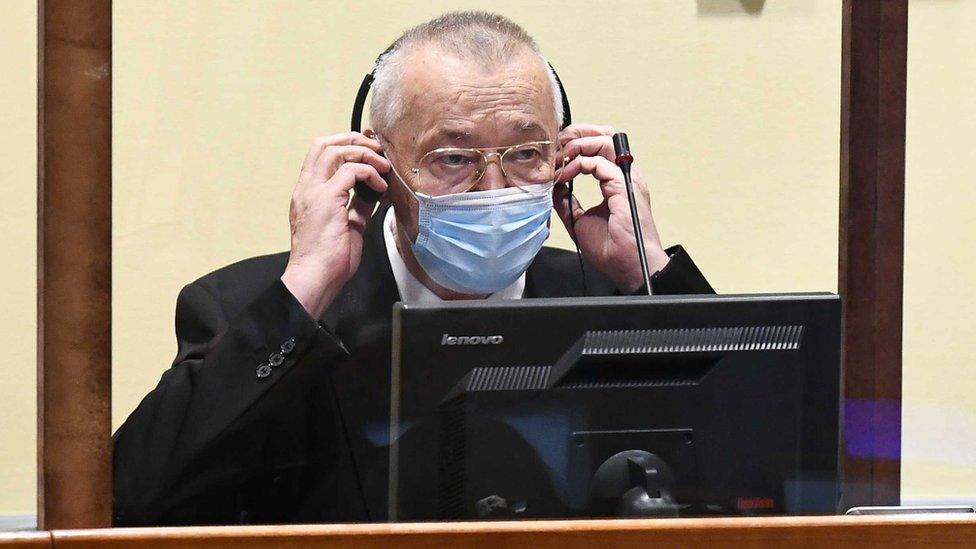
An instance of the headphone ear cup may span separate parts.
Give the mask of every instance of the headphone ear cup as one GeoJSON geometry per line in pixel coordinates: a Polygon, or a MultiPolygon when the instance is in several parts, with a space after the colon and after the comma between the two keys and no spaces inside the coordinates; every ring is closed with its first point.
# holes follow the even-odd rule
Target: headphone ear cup
{"type": "Polygon", "coordinates": [[[370,203],[379,201],[383,194],[375,190],[365,182],[361,181],[357,181],[355,184],[354,189],[355,196],[364,201],[370,203]]]}
{"type": "MultiPolygon", "coordinates": [[[[367,96],[373,81],[373,74],[369,73],[364,77],[357,94],[353,107],[350,127],[352,131],[360,132],[362,127],[362,116],[367,96]]],[[[366,202],[377,202],[382,197],[382,193],[376,191],[370,187],[364,181],[357,181],[354,187],[355,196],[366,202]]],[[[368,129],[367,132],[371,133],[368,129]]]]}
{"type": "MultiPolygon", "coordinates": [[[[376,191],[365,182],[361,181],[357,181],[354,187],[355,194],[361,199],[368,202],[378,202],[383,195],[384,194],[376,191]]],[[[370,129],[363,130],[363,136],[376,140],[376,133],[370,129]]],[[[388,177],[389,173],[385,174],[380,174],[383,179],[389,183],[388,177]]],[[[381,151],[378,153],[385,158],[386,158],[385,152],[381,151]]]]}

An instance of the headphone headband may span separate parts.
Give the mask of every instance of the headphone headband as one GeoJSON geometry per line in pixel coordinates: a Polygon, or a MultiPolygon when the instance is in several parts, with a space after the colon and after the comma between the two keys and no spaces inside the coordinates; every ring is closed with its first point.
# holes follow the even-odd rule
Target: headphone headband
{"type": "Polygon", "coordinates": [[[552,65],[547,62],[549,67],[552,72],[559,90],[563,109],[563,115],[560,129],[564,129],[572,123],[572,119],[570,106],[566,92],[559,76],[552,65]]]}
{"type": "Polygon", "coordinates": [[[357,132],[361,132],[361,120],[367,96],[374,78],[373,73],[369,72],[364,78],[359,88],[353,107],[351,121],[351,130],[357,132]]]}

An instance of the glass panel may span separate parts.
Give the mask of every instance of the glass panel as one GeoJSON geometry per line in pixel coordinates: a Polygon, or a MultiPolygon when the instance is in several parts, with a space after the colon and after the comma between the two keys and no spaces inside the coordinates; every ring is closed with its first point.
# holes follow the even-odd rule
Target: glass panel
{"type": "MultiPolygon", "coordinates": [[[[257,327],[239,340],[241,357],[223,386],[207,385],[217,345],[211,338],[234,323],[277,278],[246,267],[218,283],[188,288],[177,321],[186,343],[178,352],[174,340],[174,302],[183,287],[218,268],[246,258],[290,250],[289,202],[312,139],[346,131],[355,91],[376,57],[402,30],[458,7],[457,2],[251,2],[137,1],[114,4],[113,424],[118,428],[179,356],[165,383],[183,375],[183,386],[209,387],[211,398],[180,405],[178,389],[169,392],[175,418],[139,432],[148,445],[174,428],[199,429],[202,421],[239,426],[219,433],[270,466],[254,473],[269,483],[233,497],[261,500],[260,491],[280,495],[315,482],[295,455],[309,455],[323,439],[291,439],[288,426],[314,419],[306,433],[328,435],[329,397],[309,398],[326,385],[378,380],[376,385],[337,395],[384,413],[390,397],[384,384],[389,378],[389,323],[357,336],[340,326],[337,336],[372,358],[377,371],[339,367],[281,374],[310,343],[296,334],[310,326],[286,315],[295,332],[257,327]],[[367,338],[383,343],[375,349],[362,349],[367,338]],[[295,382],[294,395],[281,388],[295,382]]],[[[654,219],[665,246],[683,244],[718,292],[836,291],[841,2],[837,0],[621,2],[595,16],[593,2],[527,2],[500,0],[490,8],[513,19],[532,34],[565,84],[576,122],[610,125],[628,133],[637,168],[650,189],[654,219]]],[[[389,432],[382,421],[349,435],[367,453],[335,465],[339,482],[354,482],[357,467],[366,492],[384,494],[382,465],[389,432]]],[[[363,301],[349,305],[340,316],[379,302],[385,316],[401,288],[389,280],[359,288],[363,301]]],[[[579,200],[587,209],[601,203],[600,185],[582,175],[574,183],[579,200]]],[[[296,519],[283,500],[277,514],[236,513],[232,521],[270,522],[296,519]]],[[[547,245],[571,250],[573,241],[555,216],[547,245]]],[[[361,510],[345,503],[323,515],[337,520],[362,518],[361,510]]],[[[210,463],[241,458],[216,449],[210,463]]],[[[272,306],[252,318],[269,319],[282,310],[272,306]]],[[[262,260],[283,270],[286,256],[262,260]]],[[[460,146],[494,146],[514,143],[466,143],[460,146]]],[[[470,240],[496,245],[491,235],[470,240]]],[[[388,253],[384,246],[362,261],[388,253]]],[[[268,302],[283,305],[282,294],[268,302]]]]}
{"type": "Polygon", "coordinates": [[[976,298],[976,248],[972,245],[976,229],[972,208],[976,195],[970,164],[976,132],[976,104],[969,75],[976,69],[976,42],[971,31],[976,23],[976,2],[910,1],[908,50],[904,320],[902,500],[904,504],[962,503],[973,505],[976,500],[976,382],[970,370],[976,355],[972,342],[976,339],[976,314],[970,305],[976,298]]]}
{"type": "Polygon", "coordinates": [[[5,212],[0,218],[0,257],[4,257],[4,267],[0,272],[0,300],[4,313],[0,318],[0,346],[3,350],[4,383],[0,387],[0,439],[0,530],[30,528],[34,522],[36,503],[36,374],[36,170],[37,84],[36,1],[19,0],[4,5],[4,16],[0,18],[0,74],[4,75],[0,91],[0,120],[4,121],[0,134],[0,201],[5,212]]]}

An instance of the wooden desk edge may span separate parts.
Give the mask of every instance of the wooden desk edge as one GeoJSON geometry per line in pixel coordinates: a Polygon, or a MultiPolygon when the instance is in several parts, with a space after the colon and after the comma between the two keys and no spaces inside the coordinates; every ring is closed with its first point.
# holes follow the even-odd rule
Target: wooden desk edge
{"type": "Polygon", "coordinates": [[[253,542],[261,540],[283,542],[302,540],[306,542],[317,541],[328,545],[329,540],[356,544],[372,538],[403,541],[415,538],[450,540],[477,538],[512,542],[518,539],[525,541],[541,537],[554,540],[569,534],[577,541],[603,539],[609,541],[633,539],[634,534],[656,538],[693,541],[689,538],[701,533],[700,539],[737,538],[760,538],[766,541],[821,537],[817,534],[835,537],[830,532],[849,532],[865,542],[864,534],[875,534],[887,540],[907,532],[936,537],[927,540],[976,539],[976,517],[922,515],[916,516],[850,516],[750,518],[581,520],[427,523],[335,524],[307,525],[131,528],[80,530],[56,530],[52,532],[55,544],[101,540],[110,543],[142,541],[188,542],[198,540],[210,543],[253,542]]]}
{"type": "Polygon", "coordinates": [[[4,549],[36,549],[44,547],[53,547],[53,536],[51,531],[13,531],[11,532],[0,532],[0,546],[4,549]]]}

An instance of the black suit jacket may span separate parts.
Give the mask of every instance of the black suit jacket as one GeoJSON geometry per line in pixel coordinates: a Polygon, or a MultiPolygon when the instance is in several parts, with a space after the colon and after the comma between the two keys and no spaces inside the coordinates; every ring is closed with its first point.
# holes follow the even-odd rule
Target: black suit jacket
{"type": "MultiPolygon", "coordinates": [[[[220,269],[182,288],[176,306],[177,357],[158,383],[114,435],[114,524],[119,525],[151,525],[376,521],[386,519],[388,421],[390,397],[391,307],[400,299],[385,248],[382,223],[387,207],[380,207],[365,231],[362,264],[320,321],[313,320],[279,280],[289,259],[287,253],[256,257],[220,269]],[[293,346],[282,363],[263,379],[255,371],[270,355],[293,346]]],[[[576,254],[544,247],[527,271],[525,298],[583,296],[582,277],[576,254]]],[[[671,263],[651,281],[655,294],[713,292],[683,249],[670,248],[671,263]]],[[[613,285],[593,268],[585,269],[588,295],[614,295],[613,285]]]]}

